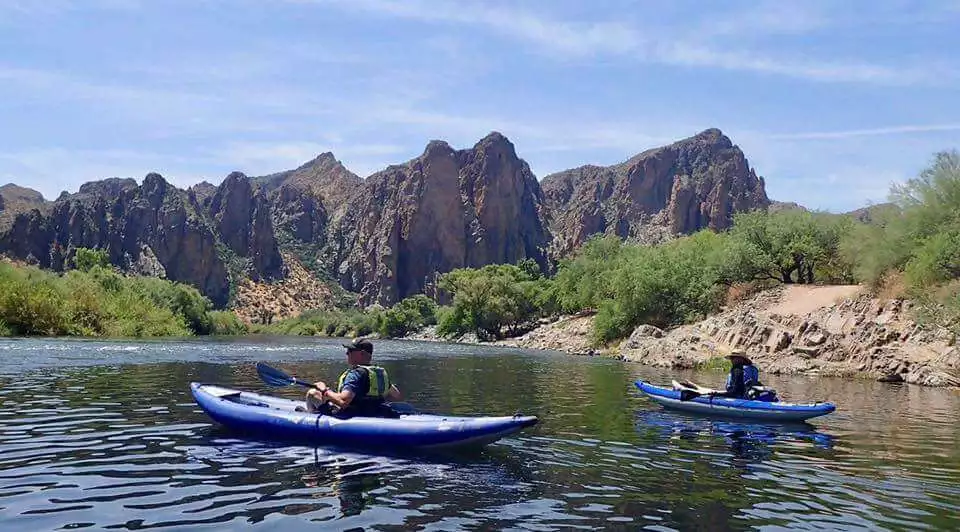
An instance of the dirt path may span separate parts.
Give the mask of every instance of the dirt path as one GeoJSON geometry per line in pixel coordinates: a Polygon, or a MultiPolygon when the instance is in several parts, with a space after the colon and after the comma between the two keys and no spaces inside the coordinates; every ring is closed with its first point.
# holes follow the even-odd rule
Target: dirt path
{"type": "Polygon", "coordinates": [[[856,297],[862,290],[861,285],[838,285],[822,286],[793,285],[785,287],[781,295],[779,302],[760,311],[767,315],[772,314],[800,316],[808,314],[818,309],[836,304],[845,299],[856,297]]]}

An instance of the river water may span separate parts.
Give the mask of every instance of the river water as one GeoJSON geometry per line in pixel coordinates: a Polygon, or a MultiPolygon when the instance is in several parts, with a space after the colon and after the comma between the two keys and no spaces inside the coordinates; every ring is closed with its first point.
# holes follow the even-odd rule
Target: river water
{"type": "Polygon", "coordinates": [[[719,373],[675,373],[613,360],[499,348],[412,342],[377,342],[377,357],[415,406],[430,411],[467,415],[528,413],[540,416],[541,424],[476,452],[451,455],[382,455],[356,450],[280,445],[238,437],[212,422],[194,403],[187,384],[192,381],[214,382],[296,398],[301,390],[268,388],[259,381],[252,362],[263,359],[305,378],[334,380],[344,366],[343,350],[336,341],[292,338],[247,338],[228,340],[113,342],[65,340],[0,340],[0,529],[24,531],[81,529],[207,529],[456,530],[496,529],[725,530],[771,528],[902,530],[960,529],[960,395],[957,391],[844,380],[762,376],[788,400],[834,400],[839,411],[803,427],[742,423],[674,414],[639,396],[632,383],[638,378],[664,383],[678,376],[716,387],[725,377],[719,373]]]}

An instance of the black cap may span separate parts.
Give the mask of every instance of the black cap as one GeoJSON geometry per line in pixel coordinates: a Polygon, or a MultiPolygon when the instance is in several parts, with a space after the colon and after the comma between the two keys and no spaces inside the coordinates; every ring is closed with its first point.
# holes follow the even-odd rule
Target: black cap
{"type": "Polygon", "coordinates": [[[363,351],[371,355],[373,354],[373,345],[370,341],[363,339],[358,338],[349,344],[341,344],[346,348],[352,350],[358,350],[363,351]]]}

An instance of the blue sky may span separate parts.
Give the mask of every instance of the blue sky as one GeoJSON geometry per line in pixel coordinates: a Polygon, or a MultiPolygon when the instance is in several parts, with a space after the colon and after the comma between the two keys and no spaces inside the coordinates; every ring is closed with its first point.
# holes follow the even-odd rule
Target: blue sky
{"type": "Polygon", "coordinates": [[[939,150],[960,148],[960,0],[792,1],[488,0],[0,0],[0,180],[35,188],[51,199],[90,180],[116,176],[140,179],[152,170],[183,187],[204,179],[217,184],[233,169],[256,175],[292,168],[328,150],[361,176],[417,156],[431,138],[466,148],[494,129],[507,135],[538,176],[584,164],[615,164],[643,150],[718,126],[742,148],[774,199],[839,211],[885,200],[890,184],[916,175],[939,150]]]}

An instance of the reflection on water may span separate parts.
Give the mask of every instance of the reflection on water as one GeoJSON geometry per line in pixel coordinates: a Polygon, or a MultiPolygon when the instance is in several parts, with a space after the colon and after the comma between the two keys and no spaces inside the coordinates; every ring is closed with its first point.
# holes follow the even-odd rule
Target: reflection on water
{"type": "MultiPolygon", "coordinates": [[[[47,530],[82,528],[216,528],[325,526],[335,529],[419,530],[494,529],[741,529],[765,526],[878,530],[955,529],[960,525],[960,435],[956,426],[960,397],[955,391],[826,379],[764,377],[790,400],[833,399],[839,412],[806,424],[776,424],[705,418],[667,411],[639,396],[631,383],[637,378],[666,383],[677,374],[610,360],[527,353],[515,350],[400,342],[379,342],[377,355],[417,408],[457,414],[509,414],[518,410],[542,417],[540,425],[484,449],[458,453],[372,454],[361,449],[292,446],[240,438],[210,421],[193,402],[186,383],[197,379],[292,397],[302,394],[300,389],[271,389],[260,383],[251,361],[267,360],[302,377],[332,380],[342,369],[342,352],[337,342],[308,339],[257,339],[253,340],[173,342],[0,341],[0,530],[47,530]]],[[[722,381],[722,374],[682,374],[708,385],[722,381]]]]}
{"type": "Polygon", "coordinates": [[[711,436],[728,443],[732,456],[758,463],[773,456],[773,447],[778,444],[783,445],[799,444],[808,442],[818,449],[832,450],[836,438],[830,434],[817,430],[815,426],[807,422],[795,423],[755,422],[727,419],[720,417],[697,417],[689,414],[665,410],[645,410],[638,413],[638,430],[653,427],[660,428],[663,439],[683,439],[694,441],[711,436]]]}

